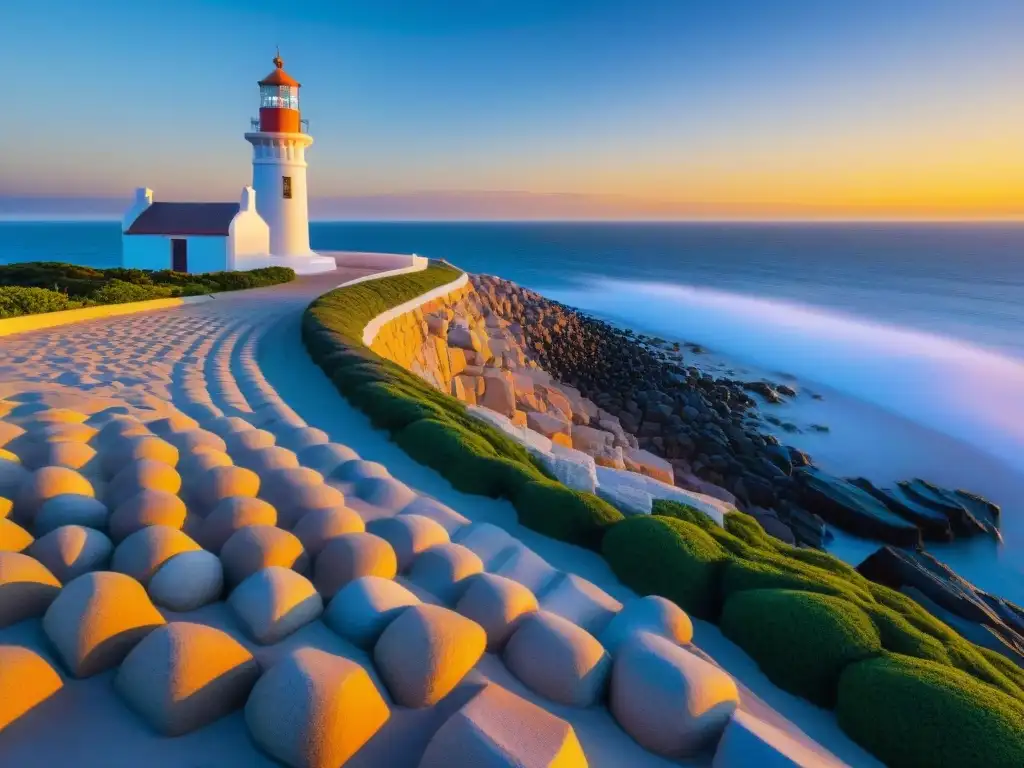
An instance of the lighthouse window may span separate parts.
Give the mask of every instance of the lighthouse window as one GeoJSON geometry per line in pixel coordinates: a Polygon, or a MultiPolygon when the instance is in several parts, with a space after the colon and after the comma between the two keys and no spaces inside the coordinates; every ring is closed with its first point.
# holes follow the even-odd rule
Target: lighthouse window
{"type": "Polygon", "coordinates": [[[292,178],[289,176],[282,176],[283,186],[283,199],[292,199],[292,178]]]}
{"type": "Polygon", "coordinates": [[[298,88],[294,86],[261,86],[261,106],[265,108],[279,108],[294,109],[299,109],[298,88]]]}

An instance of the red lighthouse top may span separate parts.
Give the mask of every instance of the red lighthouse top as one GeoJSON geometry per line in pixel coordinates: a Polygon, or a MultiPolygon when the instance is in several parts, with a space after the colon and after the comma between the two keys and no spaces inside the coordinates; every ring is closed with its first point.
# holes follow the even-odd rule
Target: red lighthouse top
{"type": "Polygon", "coordinates": [[[300,84],[283,70],[283,61],[278,53],[273,60],[275,68],[271,73],[259,82],[261,99],[259,124],[261,132],[300,132],[299,92],[300,84]]]}

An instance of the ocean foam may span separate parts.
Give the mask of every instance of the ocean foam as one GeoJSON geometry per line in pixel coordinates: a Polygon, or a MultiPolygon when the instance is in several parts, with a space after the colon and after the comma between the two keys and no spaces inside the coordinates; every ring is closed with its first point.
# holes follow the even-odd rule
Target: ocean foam
{"type": "Polygon", "coordinates": [[[1024,361],[948,338],[832,312],[820,308],[690,286],[596,278],[575,288],[544,291],[553,299],[669,338],[690,340],[763,369],[788,372],[805,382],[816,382],[875,405],[975,447],[999,459],[1016,470],[1024,470],[1024,361]]]}

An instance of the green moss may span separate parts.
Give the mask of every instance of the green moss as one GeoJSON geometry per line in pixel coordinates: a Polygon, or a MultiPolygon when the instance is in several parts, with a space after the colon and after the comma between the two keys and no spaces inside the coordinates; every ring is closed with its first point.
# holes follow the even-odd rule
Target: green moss
{"type": "Polygon", "coordinates": [[[950,665],[951,661],[945,648],[939,640],[915,627],[903,616],[890,608],[876,604],[865,604],[861,606],[869,616],[879,632],[884,649],[891,652],[950,665]]]}
{"type": "Polygon", "coordinates": [[[749,654],[776,685],[824,707],[834,706],[839,676],[845,666],[876,654],[881,651],[881,640],[878,632],[868,616],[852,602],[835,596],[799,591],[769,589],[737,592],[725,601],[720,624],[724,634],[749,654]]]}
{"type": "Polygon", "coordinates": [[[71,299],[65,294],[43,288],[12,286],[0,286],[0,319],[48,312],[63,311],[81,307],[82,303],[71,299]]]}
{"type": "Polygon", "coordinates": [[[687,612],[704,619],[712,619],[717,615],[719,604],[719,583],[728,555],[713,538],[695,524],[659,516],[635,516],[615,526],[604,536],[602,552],[618,578],[625,584],[642,595],[659,595],[673,601],[687,612]]]}
{"type": "Polygon", "coordinates": [[[722,592],[724,599],[737,592],[761,589],[778,589],[801,590],[837,596],[856,602],[857,598],[856,592],[840,581],[814,574],[811,570],[792,565],[765,561],[761,562],[732,558],[724,570],[722,584],[722,592]]]}
{"type": "Polygon", "coordinates": [[[608,503],[593,494],[574,490],[551,480],[534,480],[523,485],[513,499],[520,523],[531,529],[557,539],[599,551],[606,530],[624,519],[623,515],[608,503]]]}
{"type": "Polygon", "coordinates": [[[984,766],[988,768],[1017,768],[1024,764],[1024,705],[963,673],[935,663],[897,655],[886,655],[850,665],[843,672],[839,682],[837,711],[839,724],[848,735],[892,768],[963,768],[967,766],[984,766]]]}
{"type": "Polygon", "coordinates": [[[751,516],[737,511],[726,514],[724,518],[724,526],[726,531],[749,545],[758,547],[767,550],[774,550],[777,539],[774,539],[766,533],[761,525],[751,516]]]}
{"type": "Polygon", "coordinates": [[[719,527],[715,521],[705,513],[693,507],[681,502],[662,499],[654,499],[652,505],[652,515],[669,517],[693,524],[705,530],[709,530],[719,527]]]}
{"type": "Polygon", "coordinates": [[[371,381],[350,389],[347,394],[351,402],[369,416],[374,426],[393,432],[398,432],[414,422],[426,419],[445,420],[445,412],[439,407],[412,394],[399,383],[386,381],[371,381]]]}

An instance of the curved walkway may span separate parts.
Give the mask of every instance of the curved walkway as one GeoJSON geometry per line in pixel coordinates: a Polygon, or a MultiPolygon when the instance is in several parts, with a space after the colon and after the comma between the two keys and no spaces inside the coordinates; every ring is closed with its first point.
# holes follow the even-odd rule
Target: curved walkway
{"type": "MultiPolygon", "coordinates": [[[[458,493],[432,471],[415,463],[344,401],[303,349],[299,332],[302,312],[313,298],[370,270],[342,270],[275,287],[219,296],[213,301],[174,309],[103,319],[0,339],[0,398],[10,406],[0,419],[21,424],[43,409],[66,408],[86,415],[97,427],[117,412],[150,424],[160,419],[180,420],[225,437],[235,464],[244,461],[230,437],[238,432],[260,428],[304,462],[303,447],[328,441],[387,468],[391,484],[357,482],[378,471],[369,464],[348,478],[328,478],[365,521],[412,512],[435,518],[459,542],[478,553],[486,570],[505,574],[532,587],[544,607],[586,627],[635,595],[618,583],[600,556],[540,536],[518,525],[510,504],[458,493]]],[[[63,690],[0,733],[0,763],[23,766],[75,764],[114,766],[258,766],[274,764],[249,740],[240,711],[186,736],[165,740],[143,726],[112,691],[109,672],[84,680],[68,680],[63,690]]],[[[486,654],[456,692],[432,708],[408,709],[392,704],[392,718],[347,766],[407,765],[408,755],[422,753],[428,739],[470,694],[457,691],[489,679],[548,710],[573,725],[591,766],[653,766],[678,764],[645,751],[624,733],[604,708],[574,708],[552,703],[529,690],[506,669],[498,655],[486,654]]],[[[780,691],[713,626],[695,621],[695,644],[741,683],[741,708],[781,728],[814,750],[819,743],[850,765],[878,765],[839,730],[833,715],[780,691]]],[[[164,614],[217,626],[238,639],[264,662],[304,644],[351,658],[365,667],[384,690],[368,655],[338,637],[317,620],[276,645],[259,646],[247,640],[223,602],[185,614],[164,614]]],[[[52,658],[36,620],[0,630],[0,643],[25,644],[52,658]]],[[[101,499],[109,476],[85,471],[101,499]]],[[[423,585],[402,581],[426,601],[440,602],[423,585]]],[[[182,496],[188,495],[196,478],[183,475],[182,496]]],[[[709,760],[695,760],[685,764],[707,765],[709,760]]]]}

